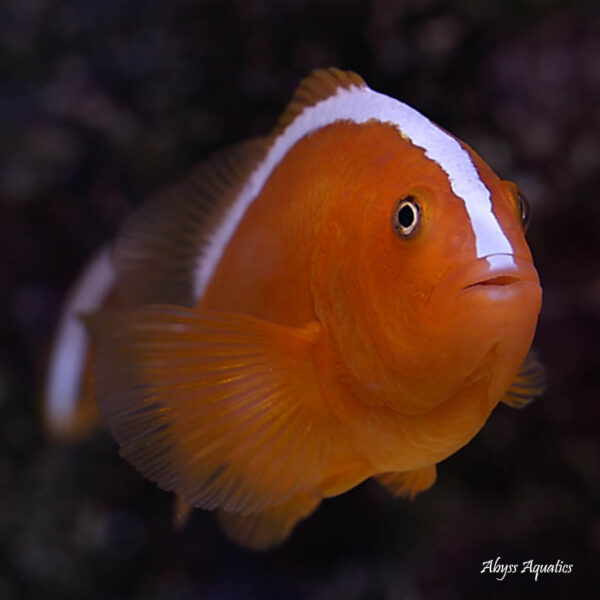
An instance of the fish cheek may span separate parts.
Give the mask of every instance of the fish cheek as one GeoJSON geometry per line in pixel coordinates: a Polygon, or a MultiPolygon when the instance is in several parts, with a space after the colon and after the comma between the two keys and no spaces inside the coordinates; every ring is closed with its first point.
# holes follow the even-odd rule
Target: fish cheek
{"type": "Polygon", "coordinates": [[[427,304],[428,289],[417,260],[411,260],[409,249],[404,247],[405,252],[399,252],[396,244],[391,244],[378,254],[373,247],[365,249],[358,263],[362,317],[362,338],[367,341],[368,356],[360,379],[369,384],[362,396],[370,403],[403,409],[407,407],[409,412],[422,412],[423,408],[420,396],[424,386],[419,382],[429,380],[429,369],[422,351],[433,346],[436,342],[429,339],[429,328],[422,325],[428,314],[427,304]]]}
{"type": "MultiPolygon", "coordinates": [[[[342,362],[348,370],[362,400],[371,405],[384,405],[409,414],[420,414],[446,400],[456,387],[447,388],[444,378],[436,378],[440,361],[440,340],[446,333],[444,323],[432,308],[430,300],[437,280],[443,275],[443,236],[437,236],[434,244],[426,234],[403,240],[395,236],[389,224],[389,214],[381,209],[376,218],[364,219],[362,229],[355,229],[356,236],[347,236],[343,252],[332,258],[323,281],[330,291],[333,326],[331,330],[336,339],[342,362]]],[[[375,211],[385,203],[380,202],[375,211]]]]}

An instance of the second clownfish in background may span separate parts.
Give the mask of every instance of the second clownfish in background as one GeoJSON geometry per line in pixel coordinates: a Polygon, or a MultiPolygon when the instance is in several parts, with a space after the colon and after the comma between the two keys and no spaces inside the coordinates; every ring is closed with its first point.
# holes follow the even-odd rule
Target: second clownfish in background
{"type": "Polygon", "coordinates": [[[325,498],[341,494],[372,476],[397,494],[412,496],[434,484],[437,464],[466,444],[479,431],[498,402],[520,407],[543,391],[542,369],[529,351],[541,303],[541,287],[524,234],[528,216],[527,203],[514,184],[500,180],[473,150],[405,104],[369,89],[357,74],[329,69],[314,71],[299,87],[271,135],[241,144],[195,169],[186,179],[159,194],[131,218],[110,250],[102,251],[87,270],[68,301],[51,356],[45,402],[47,427],[62,435],[84,426],[92,392],[123,456],[158,486],[177,493],[181,504],[217,511],[226,534],[248,547],[265,548],[277,544],[325,498]],[[93,342],[93,376],[86,334],[78,315],[84,314],[93,342]]]}

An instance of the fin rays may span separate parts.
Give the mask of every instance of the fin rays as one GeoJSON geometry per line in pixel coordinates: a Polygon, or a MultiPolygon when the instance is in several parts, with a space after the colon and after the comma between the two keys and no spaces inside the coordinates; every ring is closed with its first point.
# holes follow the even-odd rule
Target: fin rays
{"type": "Polygon", "coordinates": [[[101,410],[121,447],[121,453],[145,475],[166,489],[176,491],[187,504],[208,509],[221,508],[230,512],[251,513],[285,502],[294,495],[315,485],[331,448],[329,433],[313,412],[319,408],[315,398],[318,393],[309,351],[315,333],[282,327],[241,315],[228,315],[164,306],[152,306],[94,317],[92,327],[103,326],[105,333],[98,346],[97,370],[97,392],[101,410]],[[211,340],[219,341],[217,354],[211,354],[211,340]]]}
{"type": "Polygon", "coordinates": [[[522,365],[514,382],[501,399],[501,402],[513,408],[522,408],[528,405],[537,397],[541,396],[544,392],[546,383],[545,376],[545,370],[536,353],[534,350],[530,350],[522,365]]]}
{"type": "Polygon", "coordinates": [[[196,299],[195,272],[202,255],[202,248],[228,206],[232,203],[251,172],[262,158],[266,150],[266,142],[262,140],[253,140],[238,145],[219,154],[198,166],[183,180],[154,195],[125,225],[114,247],[114,258],[117,274],[117,285],[120,296],[128,305],[135,306],[162,302],[192,307],[196,299]]]}
{"type": "Polygon", "coordinates": [[[360,76],[351,71],[344,71],[334,68],[315,69],[311,74],[301,81],[286,109],[281,116],[273,133],[275,137],[285,130],[287,126],[295,120],[298,115],[302,113],[305,108],[312,106],[336,93],[339,88],[348,88],[352,86],[365,87],[366,83],[360,76]]]}

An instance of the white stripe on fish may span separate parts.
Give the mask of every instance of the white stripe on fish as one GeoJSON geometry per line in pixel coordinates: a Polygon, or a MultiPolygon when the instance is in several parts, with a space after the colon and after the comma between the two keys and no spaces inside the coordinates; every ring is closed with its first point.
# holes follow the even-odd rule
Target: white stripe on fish
{"type": "Polygon", "coordinates": [[[254,171],[204,248],[195,273],[195,297],[199,298],[204,292],[226,247],[248,208],[261,191],[274,169],[297,142],[307,135],[332,123],[345,120],[360,124],[373,120],[393,125],[402,136],[418,147],[447,174],[453,193],[463,201],[472,226],[478,258],[500,253],[507,258],[504,267],[515,266],[512,258],[513,250],[508,239],[502,230],[492,210],[491,194],[481,179],[468,153],[455,138],[445,132],[413,108],[397,100],[363,86],[339,89],[335,94],[303,110],[276,139],[262,162],[254,171]]]}

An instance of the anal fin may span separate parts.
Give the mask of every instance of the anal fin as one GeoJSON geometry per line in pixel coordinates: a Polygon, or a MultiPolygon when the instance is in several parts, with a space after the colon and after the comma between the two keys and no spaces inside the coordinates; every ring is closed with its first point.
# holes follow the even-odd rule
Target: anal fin
{"type": "Polygon", "coordinates": [[[173,528],[176,530],[182,530],[187,524],[193,511],[193,507],[185,501],[183,495],[179,494],[175,494],[173,506],[173,528]]]}
{"type": "Polygon", "coordinates": [[[220,525],[228,537],[241,545],[257,550],[265,550],[282,542],[287,538],[296,524],[311,514],[319,504],[320,499],[305,494],[298,495],[283,503],[266,509],[262,511],[245,515],[220,510],[218,514],[220,525]]]}
{"type": "Polygon", "coordinates": [[[431,465],[423,468],[404,472],[389,472],[378,475],[375,478],[378,482],[389,490],[394,496],[403,496],[412,499],[419,493],[426,490],[432,486],[436,479],[436,465],[431,465]]]}

